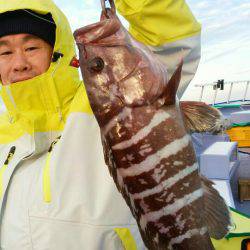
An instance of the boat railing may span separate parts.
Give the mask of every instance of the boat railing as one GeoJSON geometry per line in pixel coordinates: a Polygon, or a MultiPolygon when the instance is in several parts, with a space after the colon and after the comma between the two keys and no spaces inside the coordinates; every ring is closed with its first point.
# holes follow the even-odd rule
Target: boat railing
{"type": "Polygon", "coordinates": [[[196,84],[195,87],[200,89],[199,101],[204,101],[204,95],[206,91],[207,88],[209,88],[209,94],[210,92],[209,100],[210,104],[214,105],[220,103],[224,103],[228,104],[234,102],[238,102],[242,103],[249,102],[250,100],[250,90],[249,92],[250,86],[250,80],[240,81],[231,81],[217,80],[219,81],[209,83],[201,84],[196,84]],[[223,92],[220,99],[224,99],[222,101],[217,100],[218,95],[220,90],[221,91],[223,92]],[[238,98],[236,99],[231,97],[233,96],[238,96],[238,98]],[[234,91],[238,93],[235,95],[234,91]]]}

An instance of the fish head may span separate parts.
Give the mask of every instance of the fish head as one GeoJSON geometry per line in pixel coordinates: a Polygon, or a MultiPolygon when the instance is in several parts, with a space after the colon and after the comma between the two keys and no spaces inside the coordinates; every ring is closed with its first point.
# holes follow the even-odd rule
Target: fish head
{"type": "Polygon", "coordinates": [[[78,30],[74,34],[80,53],[80,64],[84,82],[92,109],[98,120],[99,115],[111,113],[116,110],[125,106],[132,106],[145,105],[154,101],[163,92],[164,84],[167,83],[167,75],[166,68],[153,58],[150,51],[134,40],[125,29],[117,17],[108,18],[102,17],[100,22],[87,26],[78,30]]]}

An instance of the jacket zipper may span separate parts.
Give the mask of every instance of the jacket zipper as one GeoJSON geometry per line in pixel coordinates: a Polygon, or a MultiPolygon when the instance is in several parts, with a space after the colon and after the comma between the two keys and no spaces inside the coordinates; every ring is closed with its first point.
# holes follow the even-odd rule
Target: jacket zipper
{"type": "Polygon", "coordinates": [[[9,164],[13,157],[16,150],[16,147],[14,146],[13,145],[10,149],[10,150],[6,159],[3,166],[1,167],[0,172],[0,198],[2,198],[3,194],[3,176],[9,164]]]}
{"type": "Polygon", "coordinates": [[[50,163],[51,159],[52,151],[57,142],[60,140],[61,136],[60,136],[54,140],[51,144],[47,154],[45,165],[43,169],[43,196],[44,202],[49,203],[50,203],[52,199],[51,190],[50,170],[50,163]]]}

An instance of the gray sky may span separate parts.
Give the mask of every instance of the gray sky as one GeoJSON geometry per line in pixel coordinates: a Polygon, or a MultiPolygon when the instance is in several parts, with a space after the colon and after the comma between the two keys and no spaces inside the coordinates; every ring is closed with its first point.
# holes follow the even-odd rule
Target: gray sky
{"type": "Polygon", "coordinates": [[[195,0],[187,0],[193,12],[202,25],[202,55],[201,64],[198,72],[196,78],[204,81],[209,80],[216,80],[219,78],[224,78],[228,80],[250,80],[250,31],[249,27],[250,21],[250,0],[203,0],[199,1],[195,0]]]}

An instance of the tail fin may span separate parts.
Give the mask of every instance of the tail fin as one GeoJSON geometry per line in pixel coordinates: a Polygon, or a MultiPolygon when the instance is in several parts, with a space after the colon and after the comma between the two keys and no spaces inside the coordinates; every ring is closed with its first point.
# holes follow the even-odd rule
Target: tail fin
{"type": "Polygon", "coordinates": [[[201,178],[203,191],[204,191],[204,199],[205,213],[204,211],[206,225],[207,225],[210,236],[215,239],[221,239],[227,235],[232,224],[230,216],[230,212],[224,200],[220,195],[216,189],[214,189],[213,184],[214,183],[202,176],[201,178]]]}
{"type": "Polygon", "coordinates": [[[181,101],[180,103],[180,107],[183,114],[185,125],[187,129],[191,132],[206,132],[219,133],[225,131],[228,127],[228,126],[220,111],[202,102],[190,101],[181,101]]]}

